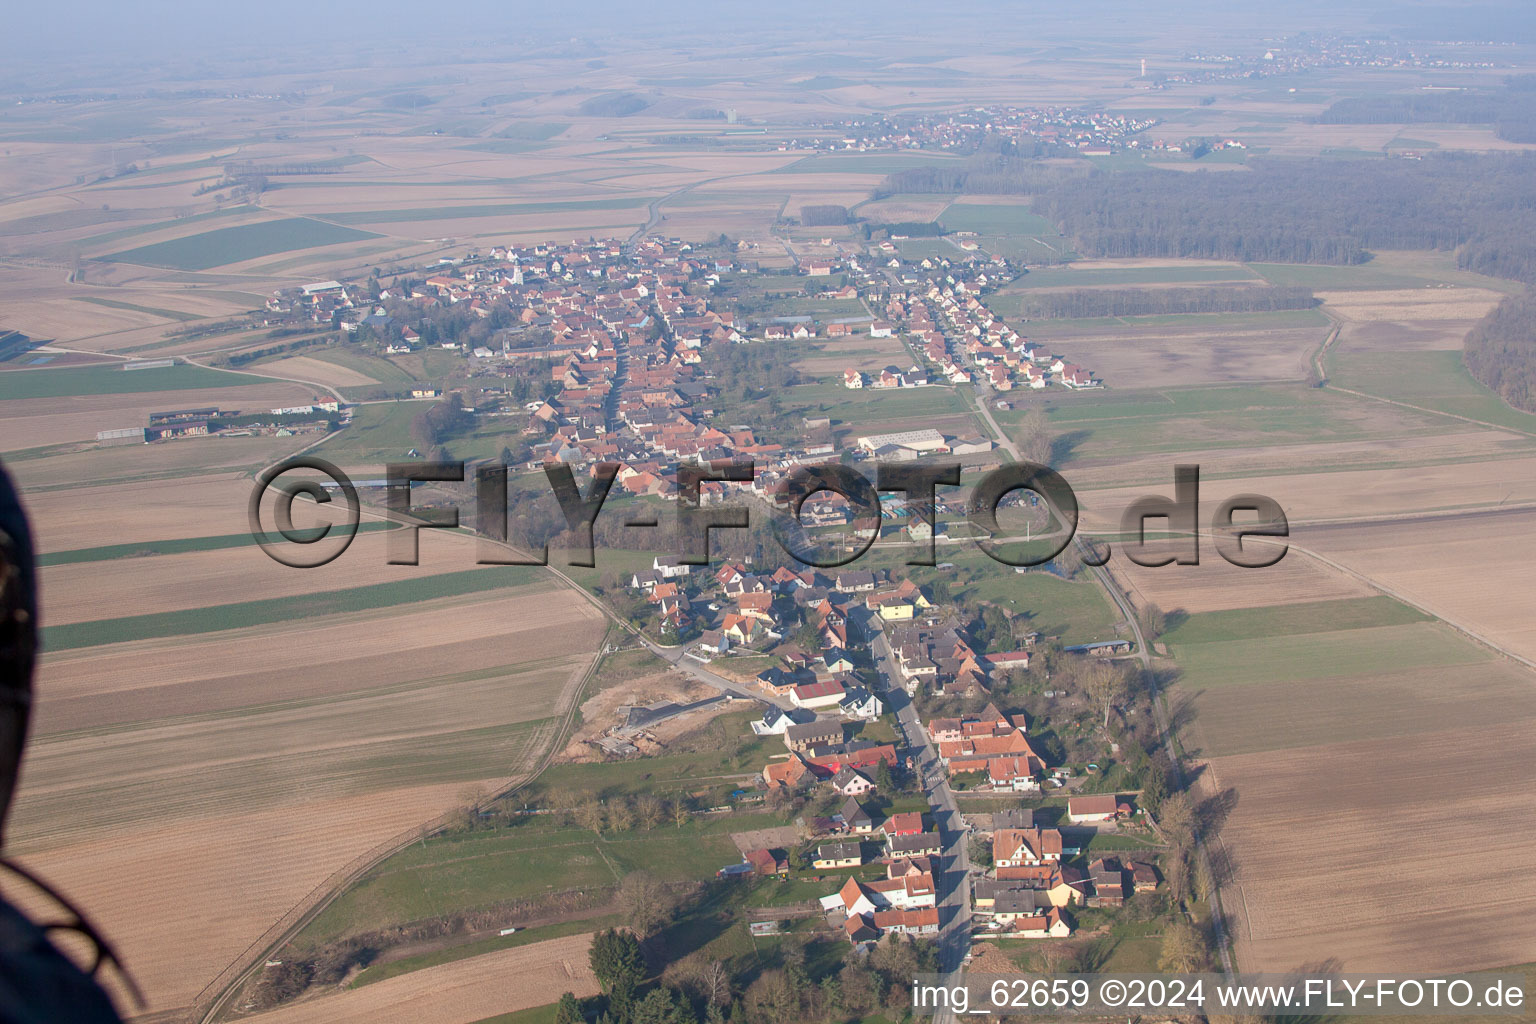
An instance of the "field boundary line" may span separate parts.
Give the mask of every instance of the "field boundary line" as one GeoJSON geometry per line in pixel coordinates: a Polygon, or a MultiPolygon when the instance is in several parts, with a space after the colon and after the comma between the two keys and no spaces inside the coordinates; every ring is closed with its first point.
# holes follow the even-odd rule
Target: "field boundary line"
{"type": "MultiPolygon", "coordinates": [[[[458,810],[452,809],[388,838],[336,869],[277,920],[205,986],[192,1001],[189,1019],[200,1024],[211,1024],[240,989],[273,953],[291,940],[365,874],[401,850],[450,825],[458,810]]],[[[501,798],[534,781],[547,767],[559,750],[561,738],[568,734],[579,706],[579,698],[604,658],[611,626],[606,628],[585,670],[564,687],[557,710],[553,735],[534,765],[510,776],[486,798],[486,802],[501,798]]],[[[591,602],[597,601],[567,577],[557,573],[591,602]]],[[[370,511],[371,516],[392,521],[398,517],[370,511]]]]}

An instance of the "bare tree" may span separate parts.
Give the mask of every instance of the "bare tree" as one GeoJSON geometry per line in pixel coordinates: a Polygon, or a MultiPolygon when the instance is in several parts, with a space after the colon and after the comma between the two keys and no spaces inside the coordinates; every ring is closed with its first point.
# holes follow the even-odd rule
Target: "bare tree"
{"type": "Polygon", "coordinates": [[[1043,407],[1033,406],[1023,417],[1015,434],[1017,446],[1021,455],[1025,460],[1043,465],[1049,465],[1052,458],[1055,439],[1043,407]]]}
{"type": "Polygon", "coordinates": [[[607,809],[608,825],[611,830],[617,832],[626,832],[633,828],[635,820],[635,814],[628,801],[623,799],[618,799],[609,803],[607,809]]]}
{"type": "Polygon", "coordinates": [[[668,890],[658,879],[646,872],[636,871],[625,876],[620,885],[616,898],[617,904],[624,917],[642,940],[649,937],[672,917],[675,905],[668,890]]]}
{"type": "Polygon", "coordinates": [[[573,809],[573,815],[575,819],[581,826],[590,830],[596,835],[601,834],[605,823],[605,812],[601,803],[594,798],[590,798],[573,809]]]}
{"type": "Polygon", "coordinates": [[[1101,661],[1091,663],[1084,673],[1083,686],[1090,699],[1102,712],[1104,729],[1108,728],[1111,711],[1126,700],[1129,694],[1129,688],[1124,672],[1117,666],[1101,661]]]}
{"type": "Polygon", "coordinates": [[[1174,900],[1180,903],[1189,895],[1189,860],[1182,850],[1174,850],[1164,859],[1163,870],[1164,876],[1174,900]]]}
{"type": "Polygon", "coordinates": [[[1197,929],[1187,921],[1179,920],[1170,925],[1164,933],[1162,947],[1159,959],[1159,969],[1175,973],[1187,973],[1199,971],[1209,963],[1209,955],[1205,941],[1197,929]]]}
{"type": "Polygon", "coordinates": [[[692,820],[692,812],[688,805],[686,798],[680,796],[672,803],[671,810],[672,820],[676,827],[680,828],[692,820]]]}
{"type": "Polygon", "coordinates": [[[1180,792],[1166,797],[1161,803],[1158,823],[1173,846],[1181,852],[1187,852],[1192,848],[1194,835],[1195,819],[1194,809],[1188,794],[1180,792]]]}
{"type": "Polygon", "coordinates": [[[635,813],[641,827],[648,830],[656,827],[664,817],[665,809],[662,801],[652,793],[644,793],[636,801],[634,807],[635,813]]]}

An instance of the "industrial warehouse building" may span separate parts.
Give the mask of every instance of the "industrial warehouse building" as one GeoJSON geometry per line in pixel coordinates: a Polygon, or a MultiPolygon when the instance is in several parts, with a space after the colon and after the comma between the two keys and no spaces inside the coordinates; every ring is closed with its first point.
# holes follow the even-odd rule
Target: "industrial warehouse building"
{"type": "Polygon", "coordinates": [[[885,447],[905,448],[920,453],[942,452],[947,450],[947,443],[942,433],[932,428],[921,429],[884,434],[871,435],[858,437],[856,442],[858,447],[867,452],[874,453],[885,447]]]}

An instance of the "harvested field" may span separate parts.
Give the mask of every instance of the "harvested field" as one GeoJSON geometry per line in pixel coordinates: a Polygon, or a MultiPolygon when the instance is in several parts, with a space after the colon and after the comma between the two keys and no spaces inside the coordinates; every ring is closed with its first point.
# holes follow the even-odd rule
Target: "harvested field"
{"type": "Polygon", "coordinates": [[[1141,605],[1152,603],[1168,611],[1177,609],[1193,613],[1368,596],[1374,593],[1366,584],[1293,552],[1275,565],[1264,569],[1243,569],[1224,561],[1206,541],[1199,566],[1170,565],[1156,568],[1139,567],[1125,557],[1113,556],[1108,567],[1120,585],[1128,589],[1134,601],[1141,605]]]}
{"type": "Polygon", "coordinates": [[[183,1007],[261,933],[340,866],[382,842],[451,808],[464,784],[456,783],[405,787],[342,799],[304,801],[300,791],[289,804],[253,812],[233,811],[168,823],[147,822],[91,841],[22,857],[23,861],[91,910],[92,918],[117,947],[147,995],[151,1012],[183,1007]]]}
{"type": "Polygon", "coordinates": [[[598,986],[589,966],[588,951],[593,937],[588,933],[543,941],[436,966],[355,989],[326,995],[248,1018],[259,1024],[471,1024],[497,1015],[555,1002],[567,990],[582,998],[598,993],[598,986]]]}
{"type": "MultiPolygon", "coordinates": [[[[1178,425],[1190,425],[1188,447],[1177,449],[1177,461],[1200,465],[1203,480],[1220,476],[1252,478],[1266,474],[1296,476],[1326,476],[1293,472],[1299,467],[1328,467],[1333,472],[1370,472],[1388,468],[1425,467],[1440,463],[1461,463],[1471,478],[1494,472],[1499,462],[1536,449],[1536,442],[1523,435],[1468,427],[1464,432],[1453,427],[1439,432],[1391,439],[1355,440],[1312,444],[1300,443],[1202,448],[1208,428],[1184,420],[1146,426],[1148,442],[1155,443],[1178,425]]],[[[1096,492],[1124,485],[1167,486],[1171,479],[1170,453],[1128,452],[1121,457],[1099,456],[1085,459],[1071,470],[1071,481],[1090,504],[1096,492]]],[[[1411,414],[1399,421],[1406,431],[1428,421],[1411,414]]],[[[1096,453],[1108,447],[1108,441],[1129,431],[1118,429],[1107,435],[1104,443],[1093,448],[1096,453]]],[[[1369,419],[1353,421],[1361,428],[1370,427],[1369,419]]],[[[1312,483],[1291,484],[1306,492],[1312,483]]]]}
{"type": "Polygon", "coordinates": [[[467,783],[493,787],[514,774],[554,738],[555,717],[582,677],[603,624],[592,608],[570,591],[513,589],[490,597],[451,600],[384,614],[341,615],[293,627],[260,627],[194,640],[143,641],[45,657],[39,683],[38,735],[12,825],[12,839],[29,862],[90,906],[148,989],[154,1010],[182,1006],[252,940],[334,870],[374,845],[453,807],[467,783]],[[216,930],[178,927],[193,917],[218,922],[216,930]]]}
{"type": "Polygon", "coordinates": [[[1341,347],[1353,352],[1453,351],[1459,353],[1463,348],[1465,338],[1476,320],[1416,320],[1412,322],[1390,321],[1352,322],[1344,325],[1337,343],[1341,347]]]}
{"type": "Polygon", "coordinates": [[[302,571],[276,562],[255,546],[45,567],[42,571],[45,622],[51,626],[265,599],[303,595],[474,569],[474,547],[443,531],[421,531],[418,566],[389,565],[388,550],[394,539],[379,533],[359,533],[343,556],[322,567],[302,571]]]}
{"type": "MultiPolygon", "coordinates": [[[[1297,535],[1297,542],[1388,587],[1444,619],[1483,636],[1526,658],[1536,659],[1536,599],[1529,584],[1529,567],[1536,562],[1536,511],[1480,513],[1378,525],[1334,526],[1314,529],[1297,535]]],[[[1522,474],[1512,473],[1506,486],[1514,486],[1522,474]]]]}
{"type": "Polygon", "coordinates": [[[374,613],[343,614],[301,624],[285,623],[196,638],[164,638],[46,654],[40,667],[35,732],[39,736],[117,726],[176,715],[209,715],[259,705],[332,697],[371,688],[396,687],[440,676],[445,664],[467,677],[486,674],[521,657],[536,662],[594,645],[602,625],[592,607],[569,590],[522,587],[495,594],[442,599],[381,615],[374,613]],[[324,652],[325,675],[304,671],[316,664],[316,652],[324,652]],[[408,648],[398,643],[401,636],[413,638],[408,648]]]}
{"type": "Polygon", "coordinates": [[[1193,744],[1203,756],[1217,758],[1354,741],[1399,738],[1415,744],[1451,721],[1468,727],[1489,728],[1513,721],[1536,718],[1536,692],[1528,672],[1501,659],[1447,669],[1437,667],[1233,686],[1191,686],[1199,690],[1193,744]]]}
{"type": "Polygon", "coordinates": [[[1530,838],[1517,825],[1536,816],[1536,791],[1529,786],[1529,766],[1536,757],[1536,731],[1526,719],[1489,725],[1458,726],[1403,739],[1397,737],[1216,758],[1209,764],[1213,788],[1236,790],[1237,800],[1222,830],[1222,841],[1235,862],[1236,878],[1223,902],[1232,915],[1238,962],[1243,970],[1284,971],[1336,957],[1344,971],[1456,971],[1527,962],[1536,943],[1536,877],[1524,867],[1530,838]],[[1432,891],[1448,871],[1448,845],[1475,853],[1480,884],[1462,890],[1451,913],[1437,900],[1403,900],[1404,892],[1432,891]],[[1327,913],[1319,914],[1317,901],[1297,897],[1316,884],[1320,850],[1329,862],[1327,913]]]}
{"type": "Polygon", "coordinates": [[[1354,322],[1401,322],[1458,320],[1471,321],[1482,317],[1505,297],[1502,293],[1487,289],[1460,287],[1428,287],[1424,288],[1356,291],[1322,291],[1315,293],[1326,305],[1329,312],[1342,319],[1354,322]]]}
{"type": "Polygon", "coordinates": [[[257,372],[269,372],[275,375],[313,381],[319,384],[335,387],[365,386],[380,383],[375,379],[355,370],[321,359],[305,356],[295,356],[260,365],[257,372]]]}
{"type": "Polygon", "coordinates": [[[157,481],[37,491],[25,496],[39,553],[166,539],[234,534],[249,531],[245,508],[254,483],[243,475],[221,474],[198,477],[183,477],[175,483],[175,500],[168,500],[166,483],[157,481]]]}
{"type": "MultiPolygon", "coordinates": [[[[1217,479],[1201,478],[1201,516],[1213,515],[1218,504],[1233,495],[1247,493],[1267,494],[1283,507],[1298,543],[1307,544],[1310,534],[1306,524],[1320,524],[1329,520],[1416,514],[1437,510],[1491,508],[1504,504],[1525,504],[1536,501],[1536,458],[1522,457],[1466,463],[1455,462],[1381,469],[1358,469],[1349,472],[1278,474],[1217,479]]],[[[1092,529],[1118,530],[1122,511],[1148,490],[1145,485],[1088,491],[1081,496],[1085,525],[1092,529]]],[[[1172,494],[1171,468],[1163,465],[1161,482],[1152,483],[1156,493],[1172,494]]],[[[1375,527],[1375,545],[1383,545],[1383,527],[1375,527]]]]}
{"type": "Polygon", "coordinates": [[[857,209],[857,215],[865,219],[878,222],[924,222],[936,220],[951,200],[946,196],[908,195],[899,195],[860,204],[857,209]]]}
{"type": "Polygon", "coordinates": [[[1299,380],[1307,375],[1310,356],[1321,344],[1327,332],[1320,328],[1249,331],[1203,330],[1194,322],[1189,332],[1130,331],[1107,335],[1075,337],[1060,344],[1071,360],[1101,373],[1109,382],[1144,387],[1160,387],[1270,380],[1299,380]]]}

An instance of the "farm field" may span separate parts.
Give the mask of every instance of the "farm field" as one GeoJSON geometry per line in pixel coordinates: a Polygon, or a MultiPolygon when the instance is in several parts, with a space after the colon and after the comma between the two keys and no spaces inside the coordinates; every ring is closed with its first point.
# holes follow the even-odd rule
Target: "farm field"
{"type": "MultiPolygon", "coordinates": [[[[1311,356],[1321,344],[1327,332],[1321,327],[1292,329],[1226,330],[1218,323],[1206,328],[1199,315],[1192,315],[1177,330],[1164,333],[1152,330],[1121,332],[1082,333],[1063,343],[1071,358],[1091,367],[1114,367],[1114,379],[1149,388],[1211,385],[1278,380],[1300,380],[1306,376],[1311,356]]],[[[1138,321],[1151,318],[1130,317],[1125,320],[1138,321]]]]}
{"type": "Polygon", "coordinates": [[[1480,512],[1453,518],[1436,518],[1394,523],[1376,530],[1366,525],[1324,527],[1298,538],[1298,543],[1405,596],[1438,616],[1485,637],[1519,655],[1536,661],[1536,625],[1523,570],[1536,555],[1531,536],[1536,511],[1480,512]]]}
{"type": "Polygon", "coordinates": [[[269,255],[378,237],[372,233],[305,218],[289,218],[223,228],[116,252],[101,258],[108,261],[165,267],[181,270],[202,270],[239,263],[269,255]]]}
{"type": "Polygon", "coordinates": [[[1446,785],[1457,787],[1457,836],[1481,850],[1498,851],[1512,842],[1501,816],[1479,808],[1526,797],[1512,785],[1511,767],[1523,754],[1536,703],[1528,672],[1392,599],[1379,596],[1194,613],[1166,636],[1181,675],[1171,697],[1185,719],[1184,744],[1205,769],[1200,790],[1228,809],[1219,823],[1218,848],[1234,874],[1223,892],[1243,970],[1289,970],[1328,954],[1346,971],[1455,969],[1513,962],[1526,933],[1523,921],[1536,898],[1536,888],[1512,877],[1500,883],[1501,900],[1472,900],[1465,911],[1479,927],[1456,933],[1467,945],[1449,953],[1414,905],[1389,901],[1382,886],[1409,884],[1444,867],[1433,821],[1445,814],[1446,785]],[[1337,853],[1335,914],[1305,922],[1291,895],[1311,868],[1302,847],[1320,844],[1337,853]]]}
{"type": "Polygon", "coordinates": [[[381,532],[359,533],[343,556],[322,567],[300,571],[272,560],[258,546],[135,558],[115,562],[52,566],[43,569],[43,581],[53,595],[47,606],[49,627],[117,618],[127,608],[137,617],[188,608],[202,609],[230,603],[297,597],[373,585],[412,583],[445,573],[490,574],[501,580],[525,581],[530,570],[520,567],[474,567],[472,545],[456,543],[442,531],[421,531],[418,566],[388,565],[389,546],[395,541],[381,532]]]}
{"type": "MultiPolygon", "coordinates": [[[[1520,505],[1536,500],[1536,484],[1525,474],[1536,465],[1531,456],[1520,454],[1501,459],[1489,459],[1479,462],[1448,461],[1379,469],[1353,468],[1348,471],[1227,476],[1202,475],[1200,498],[1203,518],[1212,515],[1221,501],[1241,493],[1265,494],[1279,503],[1291,524],[1296,544],[1307,545],[1311,529],[1330,521],[1485,508],[1512,503],[1520,505]]],[[[1102,531],[1118,530],[1122,511],[1150,486],[1160,493],[1172,493],[1172,466],[1165,461],[1159,474],[1149,470],[1143,484],[1095,489],[1088,478],[1079,494],[1085,528],[1102,531]]],[[[1070,478],[1076,487],[1079,476],[1089,478],[1091,474],[1074,472],[1070,478]]],[[[1386,527],[1378,527],[1379,539],[1386,527]]]]}
{"type": "MultiPolygon", "coordinates": [[[[1185,261],[1169,266],[1115,265],[1116,261],[1078,261],[1064,267],[1033,269],[1001,290],[1004,295],[1020,290],[1040,288],[1072,288],[1153,284],[1198,284],[1256,280],[1256,274],[1242,264],[1206,263],[1199,261],[1185,261]]],[[[1132,264],[1139,264],[1143,261],[1127,261],[1132,264]]]]}
{"type": "Polygon", "coordinates": [[[294,356],[259,364],[259,371],[282,377],[291,377],[330,387],[353,387],[379,384],[379,380],[362,372],[321,357],[307,356],[294,356]]]}
{"type": "Polygon", "coordinates": [[[1026,203],[1010,204],[991,202],[972,202],[969,197],[961,197],[943,211],[938,220],[946,230],[972,232],[983,235],[1013,235],[1036,236],[1054,240],[1059,233],[1049,221],[1030,211],[1026,203]]]}
{"type": "Polygon", "coordinates": [[[1324,950],[1347,971],[1451,971],[1522,962],[1536,941],[1536,884],[1517,866],[1526,839],[1507,823],[1527,819],[1536,809],[1536,797],[1525,782],[1524,766],[1536,751],[1528,699],[1501,722],[1463,724],[1459,708],[1415,736],[1362,739],[1212,759],[1210,787],[1235,790],[1239,797],[1222,830],[1222,843],[1234,856],[1237,875],[1225,904],[1232,910],[1238,963],[1246,970],[1287,970],[1315,961],[1324,950]],[[1451,917],[1426,902],[1396,900],[1392,894],[1429,886],[1446,870],[1444,830],[1453,827],[1458,844],[1477,850],[1485,884],[1466,896],[1451,917]],[[1320,920],[1294,894],[1316,874],[1312,850],[1327,847],[1333,860],[1331,912],[1320,920]],[[1454,824],[1447,821],[1449,794],[1454,794],[1454,824]]]}
{"type": "Polygon", "coordinates": [[[32,457],[9,457],[6,464],[9,472],[28,495],[56,489],[98,488],[110,485],[239,471],[254,473],[314,441],[314,435],[297,434],[286,438],[274,436],[183,438],[136,446],[100,449],[91,444],[62,446],[56,449],[35,449],[23,454],[32,457]]]}
{"type": "Polygon", "coordinates": [[[522,587],[416,604],[400,611],[343,613],[279,627],[250,626],[224,633],[142,640],[48,654],[39,681],[38,735],[11,828],[17,852],[92,908],[117,939],[158,1009],[179,1007],[331,872],[380,842],[454,807],[465,784],[498,785],[551,744],[603,627],[596,612],[569,591],[522,587]],[[221,921],[217,934],[175,927],[190,914],[221,921]]]}
{"type": "Polygon", "coordinates": [[[475,1024],[493,1016],[551,1004],[568,990],[580,997],[595,995],[599,989],[587,959],[592,935],[584,933],[511,948],[428,968],[363,987],[321,997],[246,1018],[264,1024],[475,1024]]]}
{"type": "MultiPolygon", "coordinates": [[[[161,391],[118,392],[40,397],[15,397],[0,401],[0,441],[8,451],[73,442],[95,442],[97,432],[122,427],[145,427],[152,412],[213,407],[254,413],[312,403],[316,397],[314,388],[300,384],[222,373],[217,375],[222,386],[161,391]]],[[[225,438],[194,438],[172,441],[219,444],[233,439],[225,438]]],[[[140,448],[113,449],[130,462],[140,448]]],[[[152,373],[156,371],[133,371],[122,375],[131,379],[139,373],[152,373]]],[[[1,386],[9,375],[0,375],[1,386]]]]}
{"type": "MultiPolygon", "coordinates": [[[[265,383],[258,378],[180,363],[171,367],[124,370],[117,365],[61,369],[38,369],[0,375],[0,401],[51,398],[100,396],[229,388],[265,383]]],[[[173,395],[166,395],[166,401],[178,401],[173,395]]]]}

